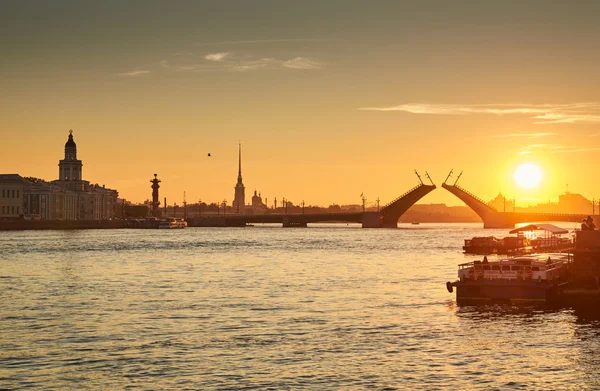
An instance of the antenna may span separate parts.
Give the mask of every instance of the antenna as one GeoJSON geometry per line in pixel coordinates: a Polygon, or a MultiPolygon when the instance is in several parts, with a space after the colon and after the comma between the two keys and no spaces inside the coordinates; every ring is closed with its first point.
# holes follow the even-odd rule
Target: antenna
{"type": "Polygon", "coordinates": [[[445,184],[451,176],[452,172],[453,174],[453,169],[451,169],[447,177],[443,183],[445,184]]]}
{"type": "Polygon", "coordinates": [[[416,169],[414,171],[418,178],[421,184],[422,186],[423,184],[423,182],[421,178],[416,169]]]}
{"type": "Polygon", "coordinates": [[[457,185],[458,181],[460,178],[463,172],[462,170],[456,179],[454,185],[455,186],[457,185]]]}
{"type": "Polygon", "coordinates": [[[425,171],[425,174],[427,178],[428,178],[431,183],[431,184],[435,186],[435,185],[432,180],[427,171],[425,171]]]}

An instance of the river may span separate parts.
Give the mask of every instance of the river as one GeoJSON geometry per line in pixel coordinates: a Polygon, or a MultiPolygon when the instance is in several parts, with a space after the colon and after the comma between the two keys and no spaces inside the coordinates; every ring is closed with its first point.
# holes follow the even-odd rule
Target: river
{"type": "Polygon", "coordinates": [[[480,224],[400,224],[400,229],[362,229],[357,225],[316,225],[304,229],[261,226],[241,228],[190,228],[183,230],[131,230],[25,231],[0,233],[0,389],[164,389],[377,390],[600,389],[600,318],[597,314],[565,309],[501,306],[459,307],[444,284],[456,278],[457,264],[475,258],[462,254],[463,239],[480,235],[506,236],[506,230],[482,230],[480,224]]]}

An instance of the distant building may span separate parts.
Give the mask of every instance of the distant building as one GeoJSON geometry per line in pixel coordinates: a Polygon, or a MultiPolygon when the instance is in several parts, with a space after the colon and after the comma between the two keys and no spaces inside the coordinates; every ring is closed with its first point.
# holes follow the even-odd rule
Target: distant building
{"type": "Polygon", "coordinates": [[[559,201],[558,205],[559,209],[562,213],[583,214],[592,214],[592,202],[581,195],[567,192],[559,196],[559,201]]]}
{"type": "Polygon", "coordinates": [[[0,174],[0,219],[84,220],[101,220],[114,218],[118,192],[114,190],[82,180],[82,161],[77,159],[77,148],[71,130],[64,151],[64,159],[59,161],[59,179],[49,182],[36,178],[24,178],[17,174],[0,174]]]}
{"type": "Polygon", "coordinates": [[[239,146],[239,165],[237,183],[235,187],[234,198],[234,202],[233,200],[232,206],[234,213],[243,213],[245,205],[245,188],[242,181],[241,166],[241,143],[239,146]]]}
{"type": "Polygon", "coordinates": [[[487,203],[493,207],[500,212],[512,212],[514,207],[514,203],[512,199],[508,199],[500,193],[494,198],[494,199],[487,203]]]}
{"type": "Polygon", "coordinates": [[[0,177],[0,219],[17,219],[23,212],[23,187],[24,189],[22,178],[16,174],[2,174],[0,177]]]}
{"type": "Polygon", "coordinates": [[[77,193],[77,206],[78,212],[76,217],[80,220],[103,220],[115,218],[115,210],[117,203],[118,191],[106,188],[104,185],[92,184],[88,181],[82,180],[82,161],[77,159],[77,147],[74,141],[72,132],[71,130],[68,139],[65,145],[64,154],[64,159],[59,161],[59,179],[51,182],[55,185],[67,190],[77,193]]]}

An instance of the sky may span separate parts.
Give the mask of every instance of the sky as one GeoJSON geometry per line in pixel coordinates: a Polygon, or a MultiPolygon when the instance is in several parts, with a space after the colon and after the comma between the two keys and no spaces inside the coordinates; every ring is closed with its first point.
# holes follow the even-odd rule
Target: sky
{"type": "MultiPolygon", "coordinates": [[[[248,203],[255,189],[271,204],[274,197],[308,205],[359,204],[362,193],[370,204],[378,198],[385,204],[419,183],[413,171],[427,172],[439,187],[451,170],[463,173],[458,184],[486,200],[501,192],[521,205],[555,200],[565,190],[600,199],[600,71],[600,2],[518,1],[132,1],[7,1],[0,4],[0,171],[55,180],[69,129],[73,129],[85,180],[119,190],[120,197],[136,202],[151,198],[150,180],[155,172],[162,181],[159,197],[181,204],[185,190],[188,202],[232,202],[238,167],[238,143],[242,143],[242,171],[248,203]],[[519,186],[512,176],[517,167],[530,162],[542,170],[542,182],[530,190],[519,186]]],[[[442,188],[422,198],[422,203],[463,204],[442,188]]]]}

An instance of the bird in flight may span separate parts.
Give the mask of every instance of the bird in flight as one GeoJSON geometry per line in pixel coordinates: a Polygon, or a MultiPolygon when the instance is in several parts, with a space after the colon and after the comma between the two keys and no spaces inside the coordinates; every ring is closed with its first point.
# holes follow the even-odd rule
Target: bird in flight
{"type": "Polygon", "coordinates": [[[211,153],[207,153],[209,154],[206,156],[211,157],[211,153]]]}

